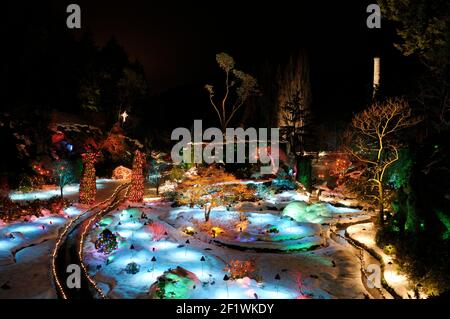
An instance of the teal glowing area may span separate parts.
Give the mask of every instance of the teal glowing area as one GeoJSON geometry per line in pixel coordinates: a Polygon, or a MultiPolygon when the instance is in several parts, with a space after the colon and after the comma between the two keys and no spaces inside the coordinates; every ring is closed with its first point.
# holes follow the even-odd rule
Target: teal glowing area
{"type": "Polygon", "coordinates": [[[361,212],[360,210],[346,207],[336,207],[331,205],[327,203],[318,202],[318,203],[309,204],[303,201],[295,201],[288,204],[283,210],[282,215],[292,218],[298,222],[307,222],[320,224],[329,222],[336,215],[342,215],[340,216],[350,215],[361,212]]]}

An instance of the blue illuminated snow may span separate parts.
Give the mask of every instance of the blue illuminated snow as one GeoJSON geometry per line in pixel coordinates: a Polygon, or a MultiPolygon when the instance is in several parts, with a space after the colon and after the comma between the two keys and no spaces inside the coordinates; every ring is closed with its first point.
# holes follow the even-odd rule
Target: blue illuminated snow
{"type": "MultiPolygon", "coordinates": [[[[294,298],[298,295],[294,288],[287,288],[282,284],[269,283],[259,284],[254,280],[231,280],[226,283],[222,280],[224,273],[225,263],[210,253],[193,245],[185,244],[181,245],[172,237],[158,241],[152,241],[148,228],[140,221],[136,220],[130,221],[130,209],[123,211],[117,211],[108,215],[114,217],[115,222],[108,225],[109,229],[119,234],[123,241],[109,257],[96,252],[92,242],[86,242],[85,247],[85,261],[89,266],[91,274],[98,272],[102,274],[98,278],[111,278],[107,281],[116,283],[111,292],[111,294],[124,298],[134,298],[147,294],[150,287],[164,272],[171,268],[182,267],[194,273],[204,284],[191,292],[190,298],[225,298],[254,299],[256,294],[261,298],[294,298]],[[136,275],[127,274],[124,270],[127,264],[134,262],[140,265],[140,270],[136,275]],[[102,264],[100,271],[95,265],[102,264]],[[110,262],[106,265],[106,258],[110,258],[110,262]],[[201,262],[202,255],[206,260],[201,262]],[[129,249],[132,244],[135,249],[129,249]],[[151,261],[154,256],[157,261],[151,261]],[[120,220],[121,225],[117,225],[120,220]]],[[[266,222],[281,221],[277,216],[264,216],[266,222]]],[[[90,236],[94,239],[101,229],[93,229],[90,236]]],[[[140,216],[139,211],[134,211],[135,215],[140,216]]],[[[250,216],[258,220],[257,214],[250,216]]]]}
{"type": "MultiPolygon", "coordinates": [[[[25,193],[19,192],[12,192],[9,196],[11,200],[16,201],[32,201],[37,199],[41,200],[45,200],[55,196],[60,196],[60,189],[58,188],[47,190],[38,190],[30,192],[25,193]]],[[[64,187],[63,191],[65,196],[74,195],[78,193],[79,188],[79,184],[71,184],[73,185],[68,185],[64,187]]],[[[97,189],[102,189],[106,187],[106,184],[113,182],[113,180],[107,179],[97,179],[96,183],[97,185],[97,189]]]]}

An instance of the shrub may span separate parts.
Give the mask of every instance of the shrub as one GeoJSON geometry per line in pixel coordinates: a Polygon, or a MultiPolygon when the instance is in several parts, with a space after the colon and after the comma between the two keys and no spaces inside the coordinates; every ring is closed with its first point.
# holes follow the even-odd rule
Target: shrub
{"type": "Polygon", "coordinates": [[[278,192],[297,189],[297,185],[291,174],[286,173],[284,170],[280,170],[277,175],[276,178],[272,180],[271,187],[275,192],[278,192]]]}
{"type": "Polygon", "coordinates": [[[71,201],[66,198],[62,199],[58,196],[55,196],[47,200],[36,200],[28,202],[16,202],[12,201],[7,197],[3,198],[0,202],[0,219],[6,222],[14,221],[19,219],[25,216],[31,216],[42,217],[42,210],[47,209],[53,214],[57,214],[61,213],[63,209],[71,205],[71,201]]]}
{"type": "Polygon", "coordinates": [[[166,230],[165,226],[161,223],[157,222],[153,222],[148,225],[147,226],[149,230],[152,235],[152,240],[154,241],[158,241],[162,239],[166,236],[166,230]]]}
{"type": "Polygon", "coordinates": [[[95,243],[95,247],[99,253],[109,254],[115,250],[118,246],[117,237],[108,229],[104,229],[99,235],[97,240],[95,243]]]}
{"type": "Polygon", "coordinates": [[[257,277],[256,270],[256,264],[254,260],[241,261],[239,260],[231,260],[224,270],[227,272],[229,272],[232,279],[238,279],[242,278],[247,277],[254,279],[258,278],[257,277]]]}
{"type": "Polygon", "coordinates": [[[212,208],[219,206],[227,206],[239,201],[252,201],[256,199],[254,192],[245,185],[241,184],[233,175],[226,173],[221,169],[214,166],[208,166],[198,170],[198,174],[191,176],[178,185],[177,190],[177,195],[175,201],[177,205],[188,205],[191,207],[197,206],[205,209],[205,220],[207,223],[212,208]]]}
{"type": "Polygon", "coordinates": [[[180,181],[184,179],[185,170],[181,167],[176,165],[174,165],[170,170],[168,175],[170,180],[173,181],[180,181]]]}

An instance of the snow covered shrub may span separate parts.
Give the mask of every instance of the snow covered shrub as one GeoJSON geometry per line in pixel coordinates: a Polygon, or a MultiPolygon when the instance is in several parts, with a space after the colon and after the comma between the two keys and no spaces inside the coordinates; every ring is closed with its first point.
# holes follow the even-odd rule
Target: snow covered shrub
{"type": "Polygon", "coordinates": [[[115,250],[118,246],[117,237],[107,228],[102,231],[98,237],[97,241],[95,243],[95,247],[99,253],[109,254],[115,250]]]}
{"type": "Polygon", "coordinates": [[[198,171],[196,167],[191,167],[191,168],[187,170],[184,174],[184,177],[191,178],[198,175],[198,171]]]}
{"type": "Polygon", "coordinates": [[[179,166],[175,165],[170,169],[168,176],[171,182],[172,181],[180,181],[184,179],[185,175],[185,170],[179,166]]]}
{"type": "Polygon", "coordinates": [[[167,180],[159,187],[159,192],[165,200],[170,201],[175,201],[177,193],[176,194],[176,189],[178,185],[179,184],[175,181],[167,180]]]}
{"type": "Polygon", "coordinates": [[[62,199],[58,196],[54,196],[48,200],[48,204],[47,205],[52,214],[57,214],[61,213],[64,209],[71,205],[71,201],[65,198],[62,199]]]}
{"type": "Polygon", "coordinates": [[[157,278],[157,282],[152,285],[149,293],[151,298],[168,299],[185,299],[189,298],[191,290],[200,285],[200,281],[195,274],[179,266],[174,269],[170,269],[166,271],[162,275],[157,278]]]}
{"type": "Polygon", "coordinates": [[[303,201],[294,201],[290,203],[283,209],[282,216],[287,216],[293,219],[298,222],[322,223],[332,217],[332,214],[329,208],[329,205],[320,202],[312,204],[309,204],[303,201]]]}
{"type": "Polygon", "coordinates": [[[269,181],[269,183],[249,184],[247,186],[248,189],[253,191],[254,193],[255,198],[260,200],[265,199],[269,197],[274,195],[274,190],[270,187],[271,183],[269,181]]]}
{"type": "Polygon", "coordinates": [[[57,214],[62,213],[63,209],[71,205],[71,201],[67,199],[62,199],[58,196],[55,196],[47,200],[40,200],[38,199],[33,201],[20,203],[21,202],[15,202],[6,197],[0,201],[0,219],[6,222],[14,221],[26,216],[34,216],[39,217],[43,216],[42,211],[49,211],[53,214],[57,214]]]}
{"type": "Polygon", "coordinates": [[[271,188],[276,192],[278,192],[290,190],[295,190],[297,189],[297,185],[292,175],[285,172],[285,170],[280,170],[277,175],[275,179],[272,180],[271,188]]]}
{"type": "Polygon", "coordinates": [[[156,222],[152,222],[147,226],[152,236],[152,240],[154,241],[158,241],[162,239],[163,239],[167,232],[165,227],[162,223],[156,222]]]}
{"type": "Polygon", "coordinates": [[[46,177],[44,176],[39,175],[29,176],[25,174],[20,178],[20,181],[18,189],[18,191],[26,193],[31,192],[37,189],[39,189],[44,185],[46,181],[46,177]]]}
{"type": "Polygon", "coordinates": [[[140,267],[137,263],[133,262],[132,262],[128,264],[127,265],[125,269],[126,273],[134,275],[140,271],[140,267]]]}
{"type": "Polygon", "coordinates": [[[247,277],[254,279],[258,278],[257,277],[256,268],[256,264],[254,260],[241,261],[239,260],[231,260],[225,268],[224,271],[229,272],[232,279],[238,279],[242,278],[247,277]]]}

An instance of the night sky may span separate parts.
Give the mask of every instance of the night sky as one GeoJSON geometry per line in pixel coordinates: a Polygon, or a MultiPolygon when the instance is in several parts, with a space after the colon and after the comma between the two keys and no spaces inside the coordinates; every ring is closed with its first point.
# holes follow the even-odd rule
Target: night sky
{"type": "MultiPolygon", "coordinates": [[[[365,0],[331,2],[303,1],[245,1],[164,1],[142,0],[114,1],[98,0],[78,0],[82,13],[82,31],[72,31],[77,37],[82,32],[90,32],[97,44],[101,46],[114,36],[125,49],[131,59],[136,59],[143,64],[153,94],[159,94],[173,88],[191,86],[199,94],[204,94],[203,85],[210,82],[217,74],[218,70],[215,60],[215,54],[224,51],[235,57],[238,68],[250,73],[265,63],[276,65],[284,63],[291,54],[295,54],[300,49],[306,50],[310,60],[311,79],[314,112],[322,118],[333,120],[336,115],[348,116],[368,103],[371,91],[372,65],[373,56],[378,55],[382,57],[382,83],[385,89],[385,94],[389,95],[390,88],[395,86],[396,94],[402,93],[402,84],[407,88],[409,76],[409,60],[401,57],[392,44],[395,40],[393,27],[383,20],[381,30],[369,30],[366,25],[366,6],[373,1],[365,0]]],[[[63,0],[52,0],[51,16],[57,16],[65,28],[66,6],[75,1],[63,0]]]]}
{"type": "Polygon", "coordinates": [[[131,0],[124,2],[96,1],[79,1],[82,10],[84,30],[90,30],[99,44],[104,44],[113,34],[126,49],[130,57],[138,59],[144,66],[154,92],[160,92],[175,86],[205,81],[215,68],[214,54],[223,51],[230,53],[242,69],[250,71],[253,65],[267,61],[275,63],[301,48],[305,48],[310,56],[314,102],[318,109],[334,108],[345,99],[346,103],[361,105],[370,93],[372,56],[382,55],[385,84],[399,82],[397,76],[405,66],[399,63],[399,55],[393,47],[393,28],[385,22],[381,30],[371,30],[366,27],[366,8],[369,1],[310,2],[302,1],[243,1],[159,1],[131,0]]]}
{"type": "Polygon", "coordinates": [[[269,58],[273,58],[300,47],[307,47],[319,59],[328,58],[332,65],[338,59],[351,53],[346,62],[352,61],[359,54],[377,50],[376,43],[371,47],[367,44],[376,33],[365,28],[365,6],[360,4],[365,1],[350,1],[350,3],[335,5],[293,5],[291,1],[264,2],[256,1],[227,1],[222,3],[210,1],[196,1],[189,3],[185,1],[155,1],[133,0],[125,2],[98,1],[80,1],[83,17],[83,29],[91,31],[99,44],[104,44],[113,34],[124,45],[130,56],[138,59],[144,66],[154,89],[158,91],[204,77],[214,63],[214,53],[225,51],[233,55],[242,66],[269,58]]]}

